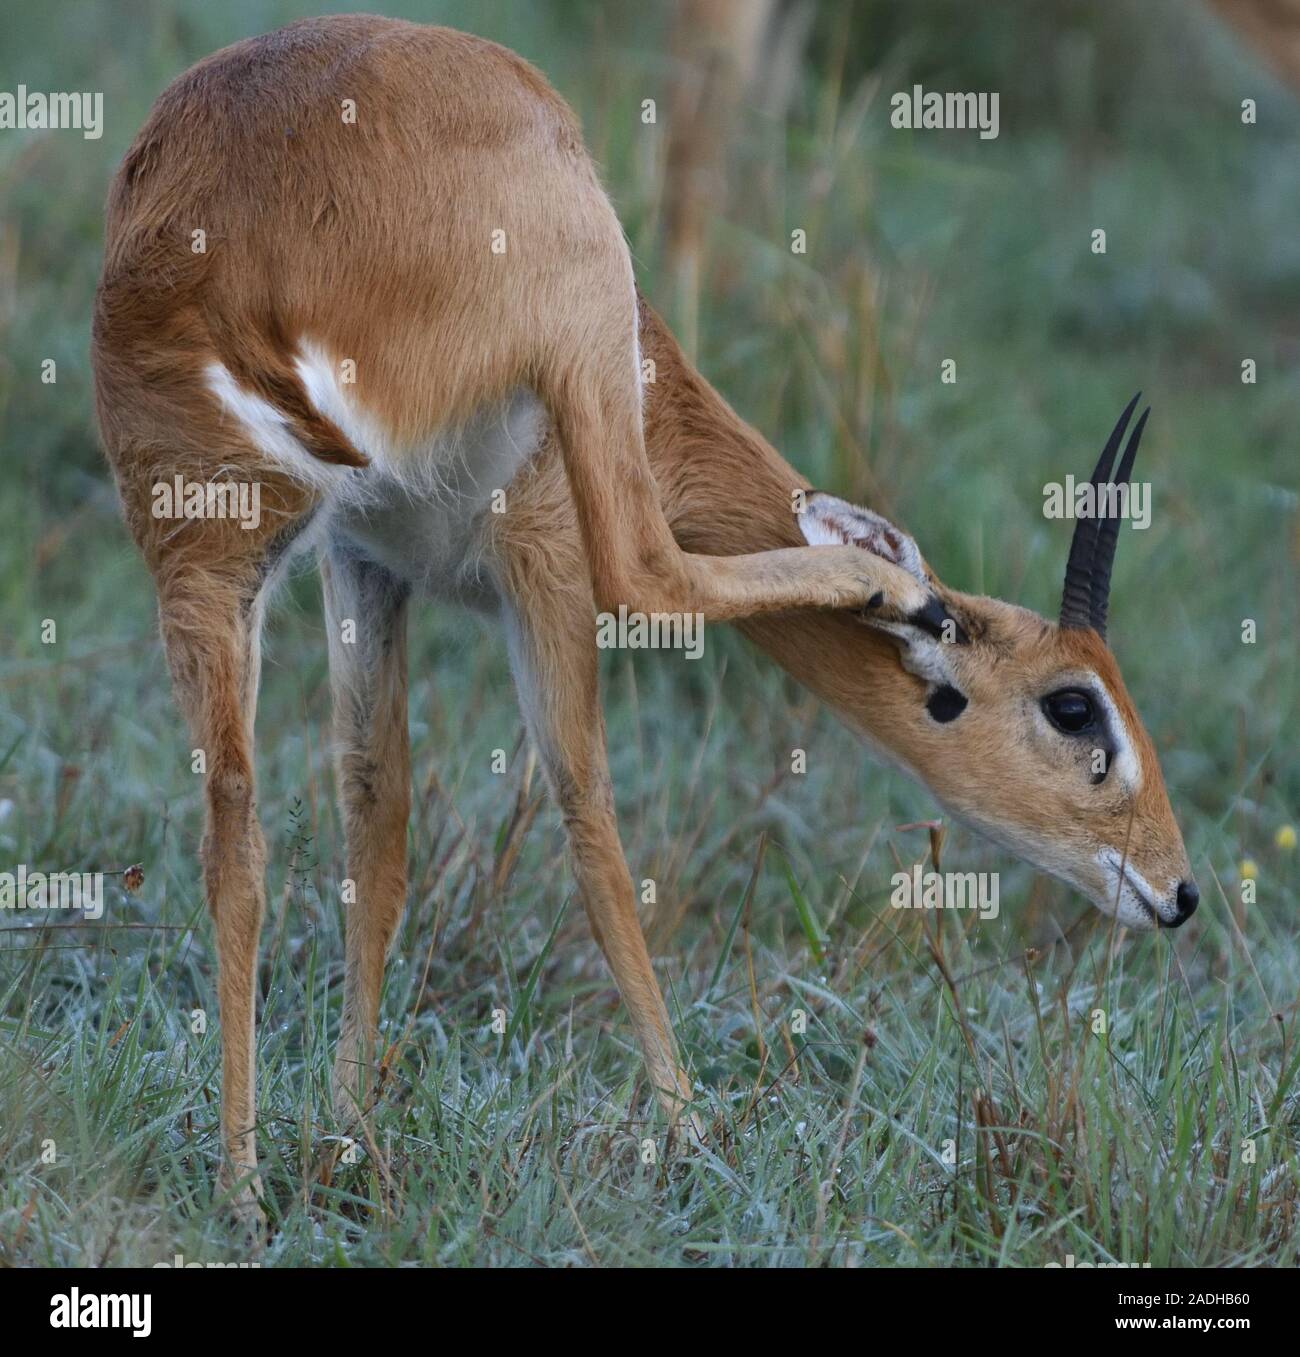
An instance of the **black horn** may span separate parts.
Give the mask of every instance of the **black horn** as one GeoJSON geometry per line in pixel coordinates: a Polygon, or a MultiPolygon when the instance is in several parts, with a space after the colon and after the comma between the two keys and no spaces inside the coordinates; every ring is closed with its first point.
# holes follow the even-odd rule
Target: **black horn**
{"type": "MultiPolygon", "coordinates": [[[[1077,519],[1066,569],[1060,617],[1061,627],[1091,628],[1104,638],[1111,570],[1118,536],[1119,518],[1095,515],[1077,519]]],[[[1110,483],[1115,457],[1141,393],[1139,391],[1126,406],[1105,446],[1090,479],[1094,492],[1094,509],[1100,509],[1102,487],[1110,483]]],[[[1128,482],[1139,441],[1150,409],[1141,416],[1124,451],[1115,484],[1128,482]]]]}
{"type": "MultiPolygon", "coordinates": [[[[1117,513],[1100,520],[1093,566],[1092,587],[1092,628],[1105,639],[1111,575],[1121,521],[1117,513]]],[[[1128,441],[1114,484],[1118,486],[1129,484],[1136,452],[1150,411],[1149,406],[1141,415],[1128,441]]]]}

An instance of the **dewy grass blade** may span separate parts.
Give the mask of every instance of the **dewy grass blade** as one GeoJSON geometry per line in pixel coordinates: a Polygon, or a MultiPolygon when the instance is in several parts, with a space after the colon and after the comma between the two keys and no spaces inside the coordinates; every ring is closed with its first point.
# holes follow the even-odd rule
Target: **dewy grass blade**
{"type": "Polygon", "coordinates": [[[812,909],[804,892],[797,881],[786,853],[777,846],[781,856],[784,875],[802,928],[814,958],[819,966],[825,960],[824,940],[812,909]]]}
{"type": "Polygon", "coordinates": [[[567,913],[572,896],[568,895],[557,912],[555,920],[541,950],[531,968],[523,989],[518,998],[503,1040],[502,1050],[508,1052],[514,1036],[525,1019],[544,966],[548,958],[561,925],[567,913]]]}

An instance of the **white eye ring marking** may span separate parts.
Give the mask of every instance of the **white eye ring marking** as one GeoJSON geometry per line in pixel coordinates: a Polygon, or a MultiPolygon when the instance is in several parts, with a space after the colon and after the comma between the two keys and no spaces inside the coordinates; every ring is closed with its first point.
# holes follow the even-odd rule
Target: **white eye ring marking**
{"type": "Polygon", "coordinates": [[[1134,794],[1140,790],[1142,783],[1140,763],[1136,756],[1130,734],[1111,695],[1096,674],[1091,671],[1078,671],[1074,673],[1055,676],[1057,687],[1077,687],[1085,691],[1099,703],[1105,712],[1109,729],[1113,735],[1116,746],[1110,768],[1130,794],[1134,794]]]}
{"type": "Polygon", "coordinates": [[[1106,710],[1110,728],[1114,734],[1117,747],[1114,759],[1114,770],[1129,793],[1135,793],[1140,789],[1142,781],[1140,764],[1135,754],[1130,735],[1117,707],[1107,690],[1094,676],[1092,690],[1100,699],[1106,710]]]}

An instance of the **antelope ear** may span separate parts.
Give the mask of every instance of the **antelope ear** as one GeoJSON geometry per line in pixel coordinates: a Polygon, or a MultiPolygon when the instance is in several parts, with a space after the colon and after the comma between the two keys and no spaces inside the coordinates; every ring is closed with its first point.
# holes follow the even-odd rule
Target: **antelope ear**
{"type": "Polygon", "coordinates": [[[903,622],[875,622],[870,625],[888,635],[899,644],[900,660],[904,669],[931,684],[957,691],[962,686],[954,667],[953,647],[968,644],[968,638],[960,625],[936,600],[903,622]]]}
{"type": "MultiPolygon", "coordinates": [[[[799,521],[804,536],[809,545],[853,545],[879,556],[907,571],[928,587],[934,587],[915,541],[880,515],[822,492],[809,491],[799,521]]],[[[936,595],[910,616],[887,618],[865,611],[861,619],[875,629],[888,634],[899,646],[903,668],[941,689],[957,690],[950,646],[968,644],[968,636],[958,620],[949,613],[936,595]]]]}
{"type": "Polygon", "coordinates": [[[806,541],[811,545],[853,545],[870,552],[903,568],[925,585],[930,583],[919,549],[912,538],[876,513],[820,491],[808,491],[803,512],[799,514],[799,523],[806,541]]]}

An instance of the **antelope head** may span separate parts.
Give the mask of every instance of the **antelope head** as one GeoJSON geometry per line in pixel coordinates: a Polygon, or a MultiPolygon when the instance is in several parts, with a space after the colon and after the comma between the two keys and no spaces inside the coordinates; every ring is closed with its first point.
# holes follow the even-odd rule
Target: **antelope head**
{"type": "MultiPolygon", "coordinates": [[[[949,591],[928,570],[913,539],[877,515],[822,493],[812,493],[799,523],[812,544],[849,543],[883,556],[925,581],[935,600],[903,622],[864,620],[894,641],[908,679],[874,688],[870,737],[931,790],[950,813],[1037,867],[1073,886],[1119,923],[1138,930],[1181,926],[1200,899],[1154,751],[1105,639],[1111,569],[1120,526],[1119,514],[1078,518],[1067,564],[1059,619],[1055,624],[1011,603],[949,591]]],[[[1123,412],[1091,477],[1095,503],[1114,509],[1118,495],[1097,492],[1127,483],[1149,410],[1135,423],[1112,483],[1111,470],[1138,399],[1123,412]]]]}

